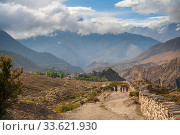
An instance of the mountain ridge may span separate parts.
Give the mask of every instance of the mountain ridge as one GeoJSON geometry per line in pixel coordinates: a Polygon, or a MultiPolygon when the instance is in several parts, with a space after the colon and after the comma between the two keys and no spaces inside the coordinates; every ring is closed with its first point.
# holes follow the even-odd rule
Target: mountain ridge
{"type": "Polygon", "coordinates": [[[136,34],[138,34],[150,37],[154,39],[158,40],[162,42],[165,42],[171,39],[178,37],[180,37],[180,23],[169,23],[171,24],[167,24],[162,26],[158,26],[153,28],[145,27],[134,27],[129,30],[128,31],[128,32],[136,34]]]}
{"type": "MultiPolygon", "coordinates": [[[[126,73],[134,66],[142,66],[140,67],[147,66],[154,66],[156,65],[168,63],[171,60],[177,58],[180,54],[178,53],[180,49],[180,37],[174,39],[172,39],[164,43],[158,44],[155,45],[146,51],[142,53],[136,57],[130,60],[122,62],[108,64],[110,65],[107,66],[112,67],[112,69],[119,73],[120,76],[122,76],[126,73]]],[[[103,69],[107,67],[103,66],[102,67],[98,67],[99,69],[103,69]]],[[[90,69],[93,70],[93,68],[90,69]]]]}
{"type": "Polygon", "coordinates": [[[144,52],[139,55],[133,59],[131,60],[134,62],[144,60],[154,55],[162,53],[171,51],[175,51],[180,50],[180,37],[178,37],[167,41],[164,43],[158,44],[151,47],[151,48],[144,52]]]}
{"type": "Polygon", "coordinates": [[[82,69],[78,67],[74,67],[72,66],[67,62],[51,54],[46,52],[44,53],[35,51],[25,46],[17,41],[7,33],[3,31],[0,31],[0,50],[12,51],[13,52],[21,55],[32,61],[39,66],[57,67],[63,68],[68,68],[68,67],[74,72],[83,72],[83,70],[82,69]]]}
{"type": "Polygon", "coordinates": [[[47,36],[39,36],[35,38],[27,39],[23,40],[19,40],[20,42],[33,49],[40,52],[49,52],[53,54],[58,57],[62,58],[67,61],[73,65],[79,66],[81,67],[85,67],[87,66],[94,61],[99,62],[105,62],[109,63],[116,62],[129,59],[130,58],[134,58],[132,57],[136,56],[143,51],[146,50],[155,44],[160,43],[160,42],[151,38],[135,34],[125,33],[117,34],[113,34],[109,33],[101,35],[102,34],[95,34],[95,33],[87,35],[79,35],[76,33],[71,32],[67,31],[57,31],[47,36]]]}
{"type": "Polygon", "coordinates": [[[41,68],[38,66],[32,61],[23,56],[16,53],[4,50],[0,50],[0,54],[7,55],[13,58],[12,60],[13,64],[14,67],[17,68],[22,67],[26,69],[37,69],[41,68]]]}

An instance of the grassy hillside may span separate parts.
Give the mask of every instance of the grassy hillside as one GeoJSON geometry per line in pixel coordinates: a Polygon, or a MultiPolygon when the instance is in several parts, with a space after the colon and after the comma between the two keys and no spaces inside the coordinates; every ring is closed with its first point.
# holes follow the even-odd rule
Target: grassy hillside
{"type": "Polygon", "coordinates": [[[75,85],[75,81],[73,80],[54,79],[52,78],[40,75],[32,75],[24,74],[20,76],[20,79],[23,84],[23,92],[24,93],[19,96],[19,102],[9,109],[8,113],[9,114],[3,118],[6,119],[63,119],[60,113],[73,109],[74,109],[80,106],[86,102],[95,102],[99,100],[95,97],[98,95],[102,92],[99,88],[103,86],[104,85],[108,84],[108,82],[96,82],[84,81],[76,80],[76,88],[75,85]]]}

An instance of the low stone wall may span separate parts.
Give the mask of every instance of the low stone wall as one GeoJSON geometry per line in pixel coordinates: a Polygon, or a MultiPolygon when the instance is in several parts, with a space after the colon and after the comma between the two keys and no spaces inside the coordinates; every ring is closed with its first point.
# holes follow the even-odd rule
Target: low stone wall
{"type": "Polygon", "coordinates": [[[170,99],[165,97],[164,97],[149,93],[149,91],[147,90],[142,90],[144,91],[140,91],[139,97],[139,101],[141,104],[141,110],[143,114],[147,119],[152,120],[180,120],[180,106],[176,103],[170,99]]]}

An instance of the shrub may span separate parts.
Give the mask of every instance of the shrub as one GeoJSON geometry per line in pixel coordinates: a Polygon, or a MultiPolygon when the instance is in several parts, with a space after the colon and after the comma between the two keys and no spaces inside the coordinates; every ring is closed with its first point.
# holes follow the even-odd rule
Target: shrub
{"type": "Polygon", "coordinates": [[[55,112],[56,111],[59,113],[63,113],[71,110],[69,109],[71,108],[66,107],[68,106],[63,105],[62,106],[55,108],[55,112]]]}
{"type": "Polygon", "coordinates": [[[55,111],[59,113],[63,113],[77,108],[80,106],[77,104],[65,104],[67,105],[62,105],[57,107],[56,109],[55,107],[55,111]]]}
{"type": "Polygon", "coordinates": [[[101,93],[101,89],[98,89],[96,90],[99,95],[101,93]]]}
{"type": "Polygon", "coordinates": [[[92,98],[98,95],[97,94],[96,92],[92,92],[90,95],[92,98]]]}
{"type": "Polygon", "coordinates": [[[134,97],[139,97],[139,91],[131,91],[133,92],[129,92],[129,97],[131,97],[136,96],[134,97]]]}
{"type": "Polygon", "coordinates": [[[11,105],[17,101],[17,98],[20,93],[21,95],[22,89],[22,84],[19,79],[18,77],[22,74],[23,70],[22,68],[13,70],[12,58],[6,55],[5,56],[1,55],[0,60],[0,118],[6,113],[6,109],[11,106],[11,105]]]}
{"type": "Polygon", "coordinates": [[[81,106],[82,105],[86,103],[84,101],[80,101],[81,106]]]}
{"type": "Polygon", "coordinates": [[[88,98],[87,101],[87,102],[91,103],[95,103],[99,101],[100,100],[96,97],[90,97],[92,98],[88,98]]]}

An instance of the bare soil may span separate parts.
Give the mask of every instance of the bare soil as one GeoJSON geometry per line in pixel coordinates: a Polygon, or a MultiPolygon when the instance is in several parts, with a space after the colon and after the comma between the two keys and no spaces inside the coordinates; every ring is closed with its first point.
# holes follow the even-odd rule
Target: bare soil
{"type": "Polygon", "coordinates": [[[88,103],[77,109],[66,113],[63,115],[64,119],[77,120],[141,120],[145,119],[143,117],[138,115],[136,111],[136,105],[133,101],[129,99],[128,94],[129,93],[113,92],[105,92],[98,98],[100,98],[100,102],[94,103],[88,103]]]}

